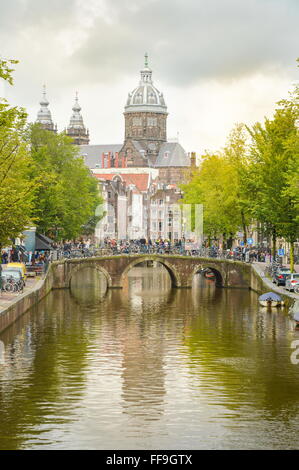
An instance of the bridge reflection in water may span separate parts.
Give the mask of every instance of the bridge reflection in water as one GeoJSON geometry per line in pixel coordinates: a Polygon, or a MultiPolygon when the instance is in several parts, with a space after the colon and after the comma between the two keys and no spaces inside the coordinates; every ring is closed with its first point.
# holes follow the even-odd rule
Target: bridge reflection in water
{"type": "Polygon", "coordinates": [[[0,365],[0,449],[82,449],[110,449],[291,448],[298,447],[299,403],[299,369],[290,362],[290,344],[296,335],[287,316],[280,311],[270,313],[259,309],[256,293],[248,290],[220,289],[200,275],[195,275],[192,289],[172,289],[169,274],[160,266],[152,268],[135,267],[128,273],[122,289],[106,289],[104,281],[95,270],[80,270],[72,280],[70,290],[58,290],[51,293],[10,328],[0,335],[5,347],[5,366],[0,365]]]}

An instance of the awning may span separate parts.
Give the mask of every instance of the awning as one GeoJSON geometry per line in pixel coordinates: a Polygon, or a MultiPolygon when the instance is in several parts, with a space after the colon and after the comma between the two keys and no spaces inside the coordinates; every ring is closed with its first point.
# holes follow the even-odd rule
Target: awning
{"type": "Polygon", "coordinates": [[[35,250],[38,251],[46,251],[53,250],[52,245],[53,241],[49,238],[44,235],[38,234],[36,232],[35,245],[35,250]]]}

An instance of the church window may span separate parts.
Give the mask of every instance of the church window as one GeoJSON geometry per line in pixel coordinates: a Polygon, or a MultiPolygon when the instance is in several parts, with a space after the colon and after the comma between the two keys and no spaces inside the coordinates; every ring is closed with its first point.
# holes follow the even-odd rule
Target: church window
{"type": "Polygon", "coordinates": [[[148,126],[157,126],[157,118],[153,117],[148,117],[147,122],[148,126]]]}
{"type": "Polygon", "coordinates": [[[140,126],[141,124],[141,118],[139,117],[134,117],[133,120],[133,126],[140,126]]]}

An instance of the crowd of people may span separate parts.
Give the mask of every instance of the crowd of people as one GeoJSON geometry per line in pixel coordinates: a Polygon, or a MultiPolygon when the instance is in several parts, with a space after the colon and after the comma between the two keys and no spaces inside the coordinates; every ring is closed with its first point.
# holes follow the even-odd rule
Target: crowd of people
{"type": "Polygon", "coordinates": [[[143,238],[136,240],[120,240],[109,238],[105,238],[99,249],[90,240],[68,241],[52,244],[53,251],[42,251],[26,252],[23,247],[13,246],[7,249],[3,249],[1,255],[1,263],[6,264],[12,262],[22,262],[32,266],[36,264],[47,266],[51,261],[63,258],[76,257],[86,257],[101,254],[103,249],[106,253],[117,254],[135,254],[139,253],[158,254],[175,254],[182,255],[232,259],[247,262],[264,262],[269,263],[272,261],[270,249],[262,247],[240,246],[229,249],[223,249],[216,245],[208,246],[205,244],[200,245],[195,243],[191,240],[183,239],[178,240],[160,239],[154,241],[143,238]]]}
{"type": "Polygon", "coordinates": [[[137,253],[152,253],[169,254],[167,253],[195,256],[201,256],[232,259],[247,262],[271,262],[271,250],[267,248],[246,246],[227,249],[220,248],[216,245],[208,246],[205,244],[199,245],[191,240],[186,240],[182,239],[178,240],[160,239],[153,241],[142,238],[138,240],[133,240],[129,241],[106,238],[104,241],[104,247],[116,254],[137,253]]]}
{"type": "Polygon", "coordinates": [[[32,252],[32,251],[27,252],[22,248],[15,246],[11,246],[13,247],[7,248],[2,250],[1,255],[1,263],[4,264],[15,262],[23,263],[28,265],[43,264],[50,262],[52,255],[51,251],[36,251],[32,252]]]}

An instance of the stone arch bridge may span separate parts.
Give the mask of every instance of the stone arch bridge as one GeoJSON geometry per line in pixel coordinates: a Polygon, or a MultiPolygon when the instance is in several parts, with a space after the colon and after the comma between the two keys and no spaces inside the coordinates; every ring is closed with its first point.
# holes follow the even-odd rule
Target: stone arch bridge
{"type": "Polygon", "coordinates": [[[104,274],[107,281],[108,288],[122,288],[127,274],[131,268],[141,263],[149,261],[155,261],[162,264],[169,273],[173,287],[182,288],[187,288],[192,287],[192,281],[195,274],[205,269],[210,269],[215,275],[216,281],[216,285],[221,287],[250,288],[251,284],[251,266],[242,262],[236,261],[218,259],[172,255],[156,255],[139,254],[135,255],[122,255],[86,258],[74,259],[59,261],[52,264],[55,265],[54,271],[53,288],[66,288],[70,287],[72,276],[77,272],[85,268],[93,268],[104,274]]]}

